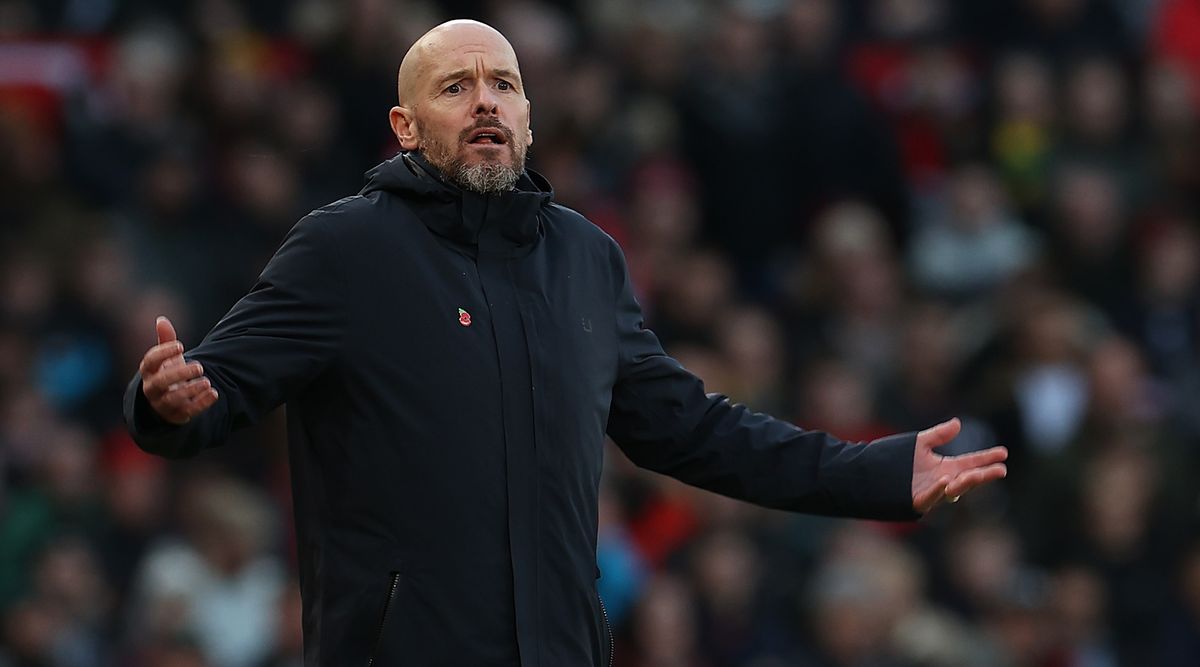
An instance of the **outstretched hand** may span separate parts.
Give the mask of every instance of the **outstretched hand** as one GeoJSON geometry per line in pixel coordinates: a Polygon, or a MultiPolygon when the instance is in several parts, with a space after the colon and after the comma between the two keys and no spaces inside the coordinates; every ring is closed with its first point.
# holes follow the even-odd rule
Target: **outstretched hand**
{"type": "Polygon", "coordinates": [[[923,515],[945,499],[955,503],[966,492],[985,483],[1005,477],[1007,470],[1004,462],[1008,455],[1007,449],[1001,446],[957,456],[943,456],[932,450],[948,443],[958,435],[961,429],[961,422],[955,418],[922,431],[918,434],[914,454],[912,482],[913,509],[923,515]]]}
{"type": "Polygon", "coordinates": [[[173,325],[166,317],[159,317],[156,321],[158,344],[148,350],[139,367],[142,378],[142,390],[153,409],[167,422],[178,425],[186,423],[194,416],[206,410],[216,402],[218,394],[207,377],[203,377],[203,369],[198,362],[186,362],[183,356],[184,346],[178,341],[173,325]]]}

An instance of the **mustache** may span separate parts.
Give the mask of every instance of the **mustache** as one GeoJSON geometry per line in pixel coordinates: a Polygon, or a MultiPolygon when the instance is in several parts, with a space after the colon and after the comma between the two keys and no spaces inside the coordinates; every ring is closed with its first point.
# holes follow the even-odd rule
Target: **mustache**
{"type": "Polygon", "coordinates": [[[471,133],[479,129],[485,128],[497,130],[504,136],[506,145],[514,146],[514,132],[498,120],[490,119],[485,119],[479,121],[474,125],[460,132],[460,143],[466,143],[471,133]]]}

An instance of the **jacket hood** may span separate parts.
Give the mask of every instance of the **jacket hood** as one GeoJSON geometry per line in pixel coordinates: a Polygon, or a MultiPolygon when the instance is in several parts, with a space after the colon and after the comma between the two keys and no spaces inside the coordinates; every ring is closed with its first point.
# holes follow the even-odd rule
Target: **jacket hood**
{"type": "Polygon", "coordinates": [[[434,232],[455,242],[476,248],[479,252],[507,254],[531,247],[541,234],[541,209],[553,202],[553,190],[546,178],[528,168],[522,172],[513,191],[496,194],[481,194],[465,190],[447,181],[418,151],[404,151],[365,173],[366,183],[360,194],[364,195],[378,191],[397,195],[411,207],[421,221],[434,232]]]}

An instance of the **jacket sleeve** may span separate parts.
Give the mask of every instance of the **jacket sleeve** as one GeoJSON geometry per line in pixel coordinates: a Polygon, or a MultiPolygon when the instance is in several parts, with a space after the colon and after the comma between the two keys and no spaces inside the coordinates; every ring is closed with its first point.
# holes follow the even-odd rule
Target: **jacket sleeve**
{"type": "Polygon", "coordinates": [[[655,335],[643,326],[643,314],[632,292],[623,257],[614,243],[614,272],[623,279],[617,297],[619,368],[613,390],[607,433],[636,465],[677,478],[685,483],[763,506],[824,515],[907,521],[919,517],[912,508],[911,479],[916,434],[897,435],[867,444],[841,441],[823,432],[803,430],[791,424],[731,403],[725,396],[705,393],[702,381],[665,353],[655,335]]]}
{"type": "Polygon", "coordinates": [[[329,366],[340,350],[347,322],[342,267],[336,237],[331,233],[332,215],[317,211],[296,223],[247,296],[242,297],[196,347],[184,353],[185,359],[199,361],[219,396],[215,404],[180,427],[161,419],[143,394],[141,373],[135,374],[126,391],[123,404],[126,424],[134,440],[146,451],[173,458],[191,457],[200,451],[223,443],[232,429],[255,423],[259,418],[286,401],[329,366]]]}

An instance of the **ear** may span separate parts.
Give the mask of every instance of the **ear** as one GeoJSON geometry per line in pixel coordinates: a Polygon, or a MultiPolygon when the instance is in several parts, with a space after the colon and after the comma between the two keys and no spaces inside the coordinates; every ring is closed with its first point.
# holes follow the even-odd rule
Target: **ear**
{"type": "Polygon", "coordinates": [[[395,106],[389,111],[389,120],[394,133],[401,147],[405,150],[409,151],[417,149],[419,145],[419,137],[412,112],[405,107],[395,106]]]}
{"type": "Polygon", "coordinates": [[[528,146],[533,144],[533,135],[531,123],[531,102],[527,99],[526,129],[527,139],[526,145],[528,146]]]}

